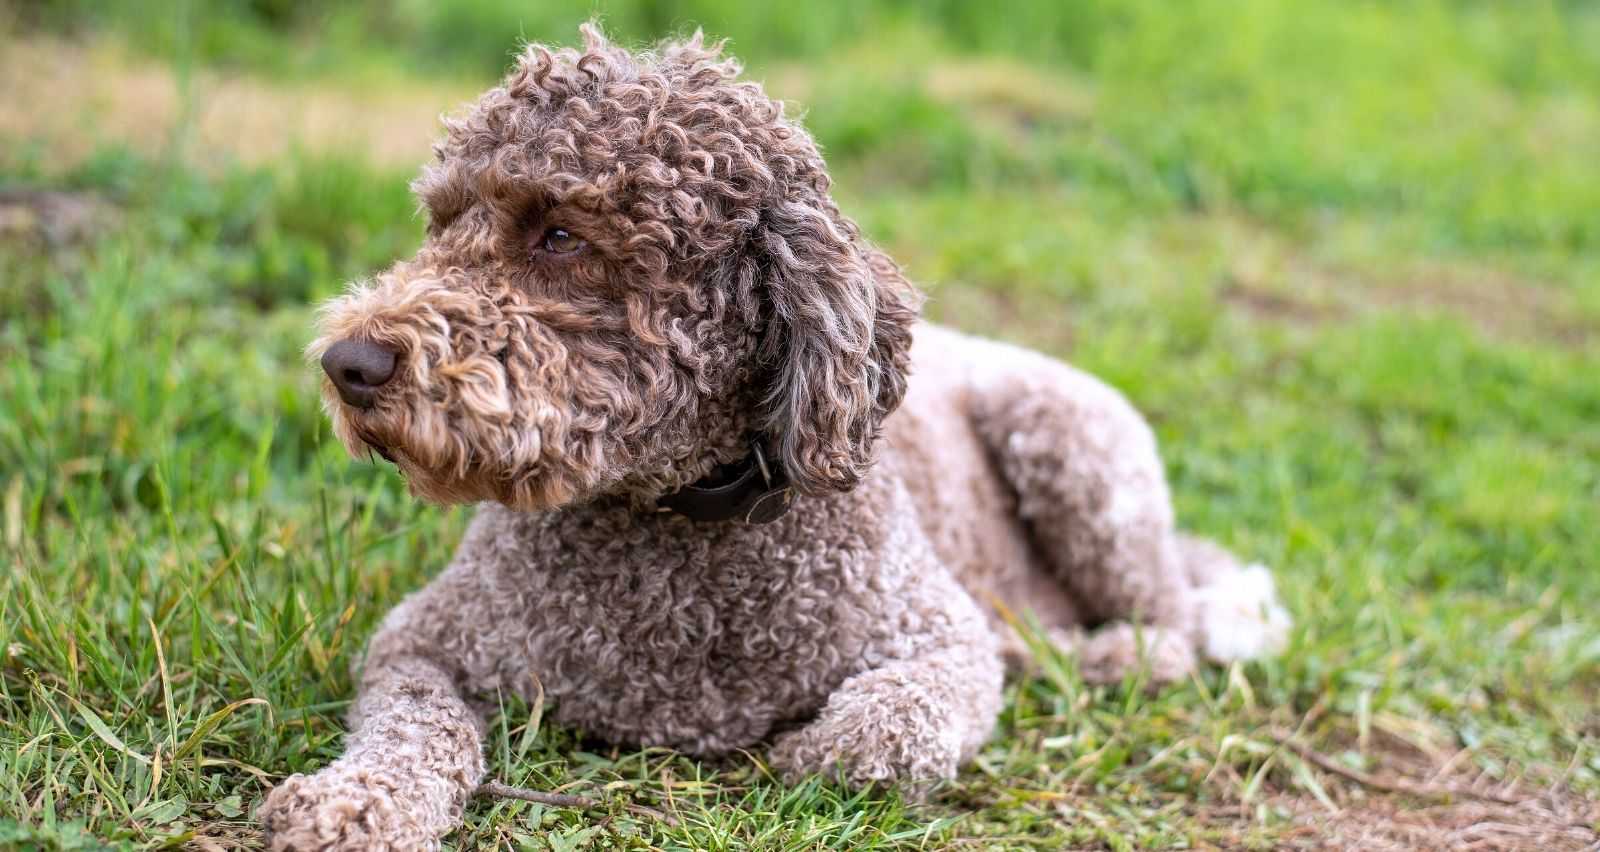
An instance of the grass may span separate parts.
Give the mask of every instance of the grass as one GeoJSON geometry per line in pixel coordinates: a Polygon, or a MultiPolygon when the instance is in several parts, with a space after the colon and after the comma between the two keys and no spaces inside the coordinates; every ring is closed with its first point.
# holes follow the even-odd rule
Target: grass
{"type": "MultiPolygon", "coordinates": [[[[801,100],[835,170],[842,203],[928,287],[933,317],[1063,355],[1121,386],[1157,423],[1184,523],[1273,565],[1298,623],[1287,654],[1149,694],[1131,684],[1093,689],[1048,651],[1033,676],[1011,685],[998,736],[929,806],[817,782],[792,788],[771,782],[758,754],[719,763],[609,748],[539,721],[539,708],[510,705],[490,736],[491,773],[509,783],[604,798],[607,815],[480,799],[450,842],[458,848],[547,848],[1256,847],[1349,843],[1378,826],[1398,845],[1423,845],[1474,819],[1593,839],[1600,786],[1600,536],[1600,219],[1600,108],[1599,13],[1581,3],[1106,2],[1058,20],[1051,4],[1019,4],[1016,16],[977,15],[961,4],[856,3],[851,9],[757,15],[729,3],[605,4],[613,29],[635,39],[696,20],[726,35],[779,94],[801,100]],[[1551,793],[1551,807],[1482,815],[1469,796],[1407,797],[1352,780],[1350,773],[1551,793]],[[1282,744],[1285,734],[1329,757],[1337,772],[1282,744]],[[631,801],[676,815],[672,826],[623,809],[631,801]],[[1403,811],[1422,807],[1439,828],[1423,829],[1403,811]]],[[[142,111],[138,101],[84,98],[83,120],[63,125],[75,88],[55,88],[59,111],[0,101],[0,181],[105,201],[86,237],[48,247],[14,214],[0,224],[0,634],[0,848],[227,847],[252,843],[251,809],[273,779],[322,765],[338,753],[353,661],[382,613],[446,562],[467,515],[415,504],[387,470],[348,461],[329,437],[302,354],[314,302],[410,250],[421,239],[403,168],[307,129],[285,147],[247,151],[204,136],[213,73],[248,92],[302,91],[372,110],[371,91],[468,92],[489,80],[518,35],[571,40],[570,16],[485,3],[350,5],[320,20],[310,6],[264,2],[143,17],[109,3],[96,32],[67,5],[17,7],[1,46],[83,59],[125,42],[81,86],[135,72],[193,85],[187,109],[142,111]]],[[[295,109],[297,96],[261,99],[268,116],[295,109]]]]}

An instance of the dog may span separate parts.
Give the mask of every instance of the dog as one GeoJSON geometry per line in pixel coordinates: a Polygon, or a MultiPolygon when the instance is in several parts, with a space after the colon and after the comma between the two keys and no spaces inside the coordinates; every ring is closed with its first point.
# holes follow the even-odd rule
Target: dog
{"type": "Polygon", "coordinates": [[[1143,672],[1155,683],[1183,677],[1202,660],[1225,662],[1267,654],[1281,645],[1289,625],[1267,570],[1178,531],[1152,430],[1122,395],[1094,378],[1040,354],[919,322],[918,291],[834,204],[826,165],[811,135],[701,34],[634,53],[586,25],[582,49],[530,46],[504,81],[454,120],[414,187],[428,220],[419,253],[326,305],[310,355],[324,367],[324,399],[337,436],[352,454],[391,460],[415,495],[440,504],[481,504],[450,567],[388,614],[366,651],[345,754],[318,773],[289,777],[270,792],[259,811],[273,850],[437,848],[487,771],[481,741],[496,692],[547,696],[555,720],[611,741],[713,756],[765,744],[768,762],[789,780],[817,772],[851,785],[898,784],[914,792],[955,775],[995,728],[1006,672],[1027,657],[1013,614],[1029,611],[1095,683],[1143,672]]]}

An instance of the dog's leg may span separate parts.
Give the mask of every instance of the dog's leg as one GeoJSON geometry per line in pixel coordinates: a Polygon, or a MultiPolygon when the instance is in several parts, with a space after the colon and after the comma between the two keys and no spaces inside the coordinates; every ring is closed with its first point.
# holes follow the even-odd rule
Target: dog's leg
{"type": "Polygon", "coordinates": [[[840,774],[850,785],[898,781],[909,794],[918,795],[932,782],[953,777],[960,764],[971,757],[992,732],[1001,707],[1003,671],[997,640],[975,603],[939,565],[932,565],[905,596],[897,599],[892,633],[881,637],[886,647],[867,654],[883,662],[848,678],[833,691],[816,719],[803,727],[777,737],[769,756],[773,765],[791,780],[814,772],[830,778],[840,774]]]}
{"type": "Polygon", "coordinates": [[[1242,565],[1232,553],[1209,541],[1180,533],[1177,538],[1180,559],[1191,587],[1187,595],[1193,615],[1189,635],[1160,625],[1138,627],[1126,621],[1113,622],[1093,632],[1051,630],[1052,641],[1076,654],[1084,679],[1094,683],[1117,682],[1145,664],[1151,683],[1165,683],[1183,677],[1196,654],[1213,663],[1223,664],[1257,658],[1280,649],[1286,641],[1292,620],[1278,600],[1271,572],[1261,564],[1242,565]]]}
{"type": "Polygon", "coordinates": [[[351,711],[351,731],[344,756],[315,774],[290,776],[271,791],[259,812],[272,850],[401,850],[438,849],[440,838],[460,822],[464,807],[485,771],[481,742],[483,719],[465,700],[445,668],[418,655],[395,649],[414,642],[408,626],[398,629],[392,616],[390,625],[373,640],[357,700],[351,711]]]}
{"type": "Polygon", "coordinates": [[[1001,472],[1017,493],[1019,514],[1056,578],[1067,587],[1088,622],[1106,626],[1071,643],[1089,680],[1118,681],[1139,665],[1148,665],[1151,678],[1159,682],[1180,678],[1194,666],[1196,645],[1193,589],[1176,533],[1168,488],[1152,432],[1144,420],[1120,394],[1089,375],[1030,353],[1025,370],[975,390],[972,415],[1001,472]]]}

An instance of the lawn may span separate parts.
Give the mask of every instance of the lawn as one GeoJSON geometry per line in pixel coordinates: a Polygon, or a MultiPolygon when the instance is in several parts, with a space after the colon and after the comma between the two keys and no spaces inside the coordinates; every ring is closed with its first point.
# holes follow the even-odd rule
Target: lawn
{"type": "MultiPolygon", "coordinates": [[[[931,317],[1067,357],[1121,387],[1157,424],[1183,523],[1273,567],[1297,625],[1281,658],[1202,674],[1161,691],[1084,685],[1069,660],[1042,649],[1035,673],[1011,685],[999,731],[977,760],[925,805],[885,792],[774,783],[758,753],[714,763],[600,745],[509,700],[489,739],[490,775],[511,784],[600,799],[589,813],[482,796],[447,843],[456,848],[1496,848],[1587,849],[1600,842],[1600,94],[1600,6],[1577,2],[1270,0],[979,4],[879,1],[813,8],[708,1],[599,4],[614,35],[636,43],[698,24],[730,39],[754,76],[801,108],[829,158],[841,204],[928,290],[931,317]]],[[[426,157],[437,118],[492,82],[521,38],[572,42],[588,7],[505,2],[316,5],[263,0],[156,9],[127,2],[0,6],[0,617],[0,848],[240,848],[259,841],[250,813],[272,782],[338,755],[354,660],[384,612],[446,563],[469,513],[418,504],[388,468],[349,460],[329,434],[303,350],[316,302],[414,249],[423,231],[405,183],[426,157]]]]}

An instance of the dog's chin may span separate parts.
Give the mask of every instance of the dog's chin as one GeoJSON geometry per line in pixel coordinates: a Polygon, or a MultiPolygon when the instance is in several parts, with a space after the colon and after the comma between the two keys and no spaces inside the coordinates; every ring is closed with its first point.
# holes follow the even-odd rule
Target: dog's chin
{"type": "Polygon", "coordinates": [[[395,465],[412,495],[426,502],[442,506],[465,505],[494,499],[481,484],[455,477],[439,474],[417,466],[402,455],[398,457],[395,465]]]}
{"type": "Polygon", "coordinates": [[[519,512],[534,512],[558,509],[576,502],[573,490],[551,476],[527,475],[514,479],[488,472],[474,470],[462,475],[453,470],[445,471],[431,469],[421,464],[401,447],[388,447],[382,452],[406,483],[409,492],[419,499],[440,506],[471,505],[488,502],[496,503],[519,512]]]}
{"type": "Polygon", "coordinates": [[[334,398],[326,402],[336,435],[353,460],[390,464],[396,469],[413,495],[429,503],[445,506],[496,502],[514,510],[528,512],[554,510],[581,500],[588,491],[563,475],[559,466],[539,465],[536,469],[511,472],[484,468],[479,460],[504,457],[510,454],[485,447],[464,450],[458,446],[446,452],[425,443],[411,446],[402,421],[390,419],[383,412],[352,410],[334,398]],[[463,450],[471,455],[465,460],[456,457],[463,450]]]}

